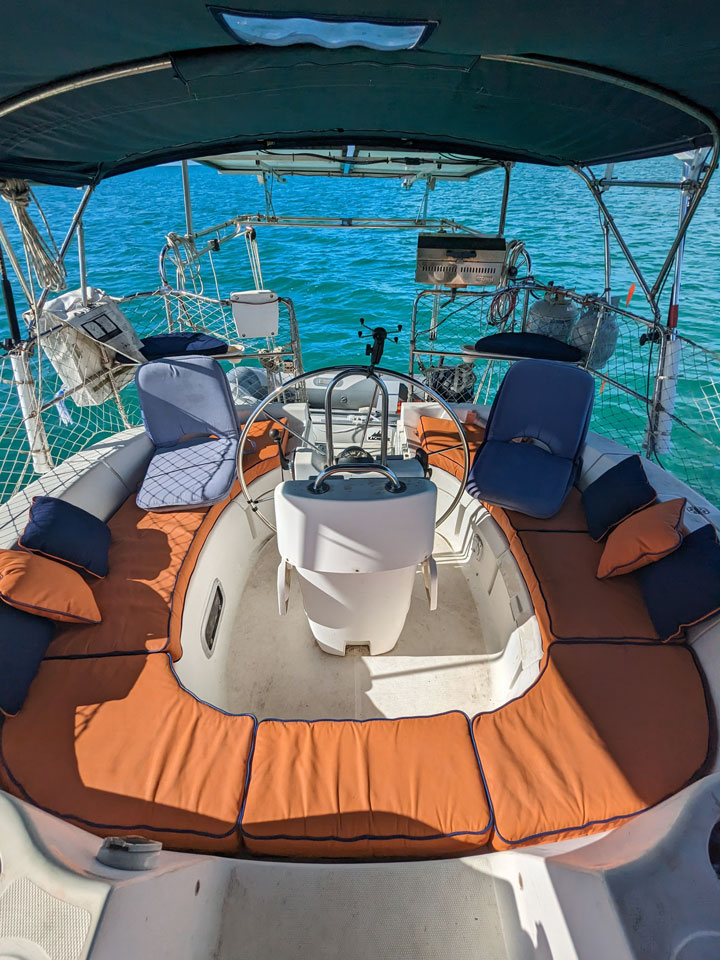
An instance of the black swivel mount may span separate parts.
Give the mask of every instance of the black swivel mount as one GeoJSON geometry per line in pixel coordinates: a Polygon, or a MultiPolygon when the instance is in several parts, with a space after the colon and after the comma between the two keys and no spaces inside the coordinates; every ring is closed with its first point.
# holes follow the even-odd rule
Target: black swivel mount
{"type": "Polygon", "coordinates": [[[372,337],[373,342],[366,345],[366,355],[370,357],[370,368],[371,370],[380,363],[384,350],[385,343],[389,336],[396,344],[398,341],[398,337],[392,335],[402,331],[402,325],[398,325],[397,330],[389,331],[382,327],[371,328],[365,326],[365,321],[362,317],[359,322],[363,329],[358,331],[359,338],[363,338],[368,335],[372,337]]]}
{"type": "Polygon", "coordinates": [[[269,432],[270,439],[277,445],[279,458],[282,470],[288,470],[290,466],[289,460],[284,449],[284,437],[285,431],[273,426],[269,432]]]}

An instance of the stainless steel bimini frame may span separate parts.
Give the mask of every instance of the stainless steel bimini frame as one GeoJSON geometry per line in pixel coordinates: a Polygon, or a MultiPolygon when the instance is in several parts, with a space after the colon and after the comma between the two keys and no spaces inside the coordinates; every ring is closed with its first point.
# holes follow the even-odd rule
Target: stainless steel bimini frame
{"type": "MultiPolygon", "coordinates": [[[[504,62],[560,72],[608,83],[645,96],[672,107],[702,123],[707,127],[712,137],[711,158],[708,163],[707,173],[699,185],[680,225],[676,236],[654,283],[649,292],[651,303],[656,299],[672,266],[677,251],[700,202],[707,189],[710,179],[720,160],[720,127],[714,116],[698,106],[659,87],[604,69],[586,66],[572,61],[535,56],[497,55],[481,55],[480,59],[504,62]]],[[[571,168],[578,172],[587,169],[578,164],[571,168]]],[[[586,175],[592,180],[592,173],[586,175]]]]}
{"type": "MultiPolygon", "coordinates": [[[[446,218],[411,219],[407,218],[388,218],[296,217],[287,216],[271,217],[260,214],[238,216],[204,229],[186,234],[182,239],[186,243],[196,244],[198,240],[208,239],[204,244],[196,248],[192,256],[184,261],[182,266],[194,262],[204,255],[215,251],[228,242],[242,237],[246,229],[261,226],[292,228],[386,230],[401,230],[416,231],[424,229],[471,235],[479,235],[480,231],[446,218]]],[[[159,273],[163,283],[167,283],[167,259],[172,245],[167,242],[160,251],[158,265],[159,273]]]]}

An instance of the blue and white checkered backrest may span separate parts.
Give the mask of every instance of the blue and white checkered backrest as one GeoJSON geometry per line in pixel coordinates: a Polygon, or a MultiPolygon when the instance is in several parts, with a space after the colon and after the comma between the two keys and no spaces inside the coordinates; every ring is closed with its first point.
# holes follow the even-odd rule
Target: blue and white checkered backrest
{"type": "Polygon", "coordinates": [[[239,434],[230,387],[220,364],[211,357],[164,358],[144,364],[137,369],[136,382],[146,431],[157,448],[171,446],[188,437],[216,435],[220,437],[237,438],[239,434]]]}

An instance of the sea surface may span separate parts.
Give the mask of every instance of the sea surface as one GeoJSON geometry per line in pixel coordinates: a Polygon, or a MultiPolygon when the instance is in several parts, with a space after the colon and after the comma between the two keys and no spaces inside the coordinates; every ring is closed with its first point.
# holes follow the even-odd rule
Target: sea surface
{"type": "MultiPolygon", "coordinates": [[[[356,334],[361,316],[370,325],[404,325],[397,344],[388,344],[384,365],[407,370],[410,317],[417,286],[414,281],[416,233],[343,229],[290,229],[265,226],[257,229],[264,285],[294,300],[306,368],[363,360],[364,346],[356,334]]],[[[110,179],[99,186],[84,216],[89,283],[117,296],[158,287],[158,255],[167,232],[185,233],[180,165],[167,165],[110,179]]],[[[524,240],[531,255],[535,277],[587,293],[603,290],[603,243],[596,206],[585,184],[569,170],[517,165],[513,171],[505,236],[524,240]]],[[[416,217],[424,194],[422,183],[405,190],[398,181],[363,180],[297,177],[273,183],[273,204],[276,215],[344,217],[416,217]]],[[[720,174],[716,176],[689,230],[685,257],[680,314],[680,331],[706,347],[720,350],[720,174]]],[[[679,191],[614,188],[605,195],[618,225],[650,284],[658,271],[678,225],[679,191]]],[[[263,187],[254,176],[222,176],[202,165],[189,166],[195,230],[214,225],[234,215],[266,211],[263,187]]],[[[429,199],[429,216],[450,218],[487,232],[496,231],[503,181],[502,171],[491,171],[465,183],[438,182],[429,199]]],[[[213,259],[221,296],[254,287],[242,239],[229,244],[213,259]]],[[[78,190],[37,186],[35,191],[59,244],[81,195],[78,190]]],[[[615,176],[643,179],[679,179],[682,163],[674,157],[615,166],[615,176]]],[[[613,243],[613,292],[625,300],[634,277],[613,243]]],[[[75,247],[68,257],[70,289],[79,283],[75,247]]],[[[18,236],[9,209],[0,206],[0,216],[12,239],[18,236]]],[[[633,310],[649,316],[638,288],[630,302],[633,310]]],[[[211,271],[205,273],[205,293],[216,295],[211,271]]],[[[6,336],[7,321],[0,305],[0,337],[6,336]]],[[[662,310],[667,309],[668,282],[662,310]]]]}

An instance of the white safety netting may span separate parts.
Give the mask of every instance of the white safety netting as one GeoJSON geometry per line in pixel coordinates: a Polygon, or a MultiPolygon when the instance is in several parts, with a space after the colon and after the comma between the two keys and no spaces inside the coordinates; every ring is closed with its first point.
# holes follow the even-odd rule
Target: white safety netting
{"type": "MultiPolygon", "coordinates": [[[[577,297],[580,317],[569,328],[568,339],[586,345],[585,366],[596,378],[597,384],[591,429],[647,456],[650,427],[656,428],[651,457],[720,506],[720,354],[682,336],[663,344],[664,334],[641,317],[608,305],[598,314],[589,298],[577,297]],[[659,384],[670,383],[669,389],[656,387],[662,349],[672,354],[673,362],[665,364],[659,384]]],[[[537,289],[451,297],[447,294],[420,297],[417,308],[415,369],[427,380],[454,383],[453,370],[469,384],[463,347],[496,332],[522,330],[523,317],[547,290],[539,284],[537,289]]],[[[472,399],[477,403],[491,404],[509,364],[502,359],[476,359],[472,361],[475,380],[472,399]]]]}
{"type": "MultiPolygon", "coordinates": [[[[0,356],[0,504],[39,475],[66,461],[74,454],[121,431],[143,424],[134,384],[135,364],[141,359],[142,338],[162,333],[195,331],[210,334],[230,344],[238,361],[255,353],[254,365],[275,368],[282,345],[269,349],[266,340],[238,345],[231,303],[186,292],[161,289],[124,298],[109,298],[101,291],[88,288],[88,306],[78,307],[77,290],[48,303],[39,321],[30,324],[30,339],[10,355],[0,356]],[[108,332],[110,324],[122,330],[110,339],[108,332]],[[258,350],[265,355],[257,360],[258,350]]],[[[297,329],[291,302],[282,302],[283,343],[297,342],[297,329]]],[[[297,343],[289,374],[299,372],[300,357],[297,343]]],[[[222,361],[227,373],[231,363],[222,361]]]]}

